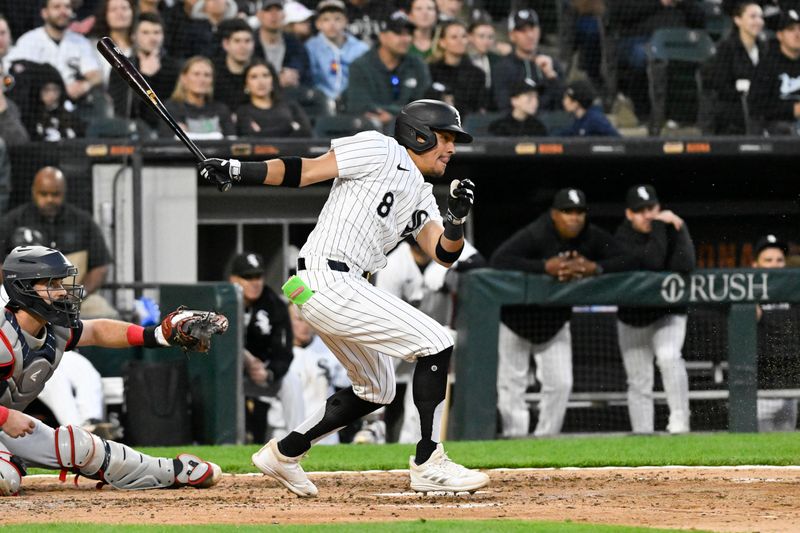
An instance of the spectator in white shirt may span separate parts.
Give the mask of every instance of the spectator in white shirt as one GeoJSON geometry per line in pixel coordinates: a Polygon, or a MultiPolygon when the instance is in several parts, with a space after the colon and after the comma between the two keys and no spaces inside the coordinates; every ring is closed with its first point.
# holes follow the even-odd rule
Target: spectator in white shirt
{"type": "Polygon", "coordinates": [[[96,56],[87,38],[67,29],[73,16],[73,11],[70,0],[46,0],[41,12],[44,25],[29,31],[21,35],[6,61],[25,60],[52,64],[60,73],[64,81],[68,97],[73,101],[78,101],[102,81],[102,76],[96,56]]]}

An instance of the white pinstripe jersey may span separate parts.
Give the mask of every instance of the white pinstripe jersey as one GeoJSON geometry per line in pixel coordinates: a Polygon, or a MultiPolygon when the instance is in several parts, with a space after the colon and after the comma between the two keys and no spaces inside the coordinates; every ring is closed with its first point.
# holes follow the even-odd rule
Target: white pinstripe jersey
{"type": "Polygon", "coordinates": [[[353,136],[333,140],[330,144],[336,156],[339,175],[334,181],[330,194],[320,214],[317,224],[300,252],[300,257],[320,257],[342,261],[363,271],[376,272],[387,264],[386,254],[403,238],[410,234],[415,238],[426,222],[442,219],[432,191],[432,185],[426,182],[407,152],[395,139],[374,131],[366,131],[353,136]]]}

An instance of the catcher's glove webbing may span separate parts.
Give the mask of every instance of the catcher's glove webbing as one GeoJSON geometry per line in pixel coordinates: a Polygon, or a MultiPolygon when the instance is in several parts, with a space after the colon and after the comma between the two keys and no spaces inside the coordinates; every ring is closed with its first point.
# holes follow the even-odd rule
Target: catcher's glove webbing
{"type": "Polygon", "coordinates": [[[165,317],[161,324],[161,331],[165,340],[172,346],[179,346],[185,351],[206,352],[210,349],[212,334],[222,334],[228,329],[229,323],[225,316],[211,311],[190,310],[182,306],[165,317]]]}

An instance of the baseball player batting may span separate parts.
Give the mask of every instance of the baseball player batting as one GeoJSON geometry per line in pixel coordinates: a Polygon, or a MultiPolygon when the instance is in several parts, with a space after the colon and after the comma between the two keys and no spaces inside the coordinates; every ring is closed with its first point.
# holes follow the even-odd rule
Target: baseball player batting
{"type": "Polygon", "coordinates": [[[60,251],[40,246],[24,246],[13,249],[4,262],[2,300],[4,311],[0,318],[0,495],[6,496],[18,493],[26,465],[72,472],[121,489],[146,489],[190,486],[205,488],[215,485],[221,477],[221,468],[194,455],[180,454],[174,459],[159,458],[142,454],[122,444],[101,438],[76,425],[65,425],[54,429],[26,415],[22,412],[39,394],[58,366],[65,351],[81,346],[95,345],[113,348],[140,345],[150,347],[179,346],[200,351],[207,350],[211,333],[224,333],[228,321],[222,315],[181,309],[168,315],[160,325],[146,328],[121,321],[99,319],[82,321],[79,317],[83,286],[75,284],[76,269],[60,251]],[[195,336],[196,327],[204,328],[205,334],[195,336]]]}
{"type": "Polygon", "coordinates": [[[412,235],[428,255],[447,268],[459,259],[463,246],[463,224],[472,207],[474,186],[470,180],[452,181],[445,220],[440,216],[430,183],[426,183],[423,176],[442,176],[455,150],[455,143],[471,143],[472,137],[462,129],[457,109],[437,100],[419,100],[403,106],[396,119],[394,138],[372,131],[332,140],[330,152],[316,158],[283,157],[265,162],[210,159],[203,161],[201,174],[221,189],[228,183],[259,184],[298,187],[335,179],[316,226],[298,255],[297,275],[288,281],[283,291],[346,369],[353,386],[333,394],[321,408],[281,441],[272,440],[251,457],[256,466],[300,497],[316,496],[318,492],[298,463],[316,441],[391,402],[396,392],[392,357],[416,363],[413,379],[414,401],[420,416],[421,438],[410,461],[411,488],[417,491],[474,491],[488,484],[488,475],[467,469],[449,459],[439,439],[442,412],[453,339],[439,323],[400,299],[372,286],[366,277],[387,265],[386,254],[404,237],[412,235]]]}

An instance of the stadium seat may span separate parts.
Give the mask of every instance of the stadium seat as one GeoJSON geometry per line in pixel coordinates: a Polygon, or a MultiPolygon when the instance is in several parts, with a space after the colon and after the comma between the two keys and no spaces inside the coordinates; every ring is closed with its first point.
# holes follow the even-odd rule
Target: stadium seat
{"type": "Polygon", "coordinates": [[[359,116],[341,114],[334,116],[322,116],[318,117],[314,125],[314,136],[320,138],[333,138],[353,135],[357,133],[371,128],[372,124],[359,116]]]}
{"type": "Polygon", "coordinates": [[[541,111],[536,116],[544,125],[549,135],[557,135],[559,131],[565,129],[571,125],[575,119],[571,114],[562,110],[560,111],[541,111]]]}
{"type": "Polygon", "coordinates": [[[142,120],[134,120],[112,117],[114,118],[105,117],[101,118],[96,118],[89,121],[86,131],[86,138],[123,138],[145,140],[153,138],[153,131],[142,120]]]}
{"type": "Polygon", "coordinates": [[[467,115],[464,119],[463,127],[468,132],[475,137],[482,137],[490,135],[488,130],[489,124],[505,115],[500,112],[489,112],[487,113],[474,113],[467,115]]]}
{"type": "Polygon", "coordinates": [[[694,125],[697,120],[698,101],[702,92],[702,81],[699,67],[716,53],[716,49],[712,40],[706,31],[684,28],[669,28],[655,31],[648,45],[648,64],[647,68],[649,92],[652,109],[649,129],[651,135],[658,136],[667,120],[673,120],[680,123],[694,125]]]}
{"type": "Polygon", "coordinates": [[[705,0],[700,2],[705,14],[705,28],[711,38],[716,42],[718,42],[729,34],[733,26],[732,18],[724,12],[719,2],[715,2],[711,0],[705,0]]]}

